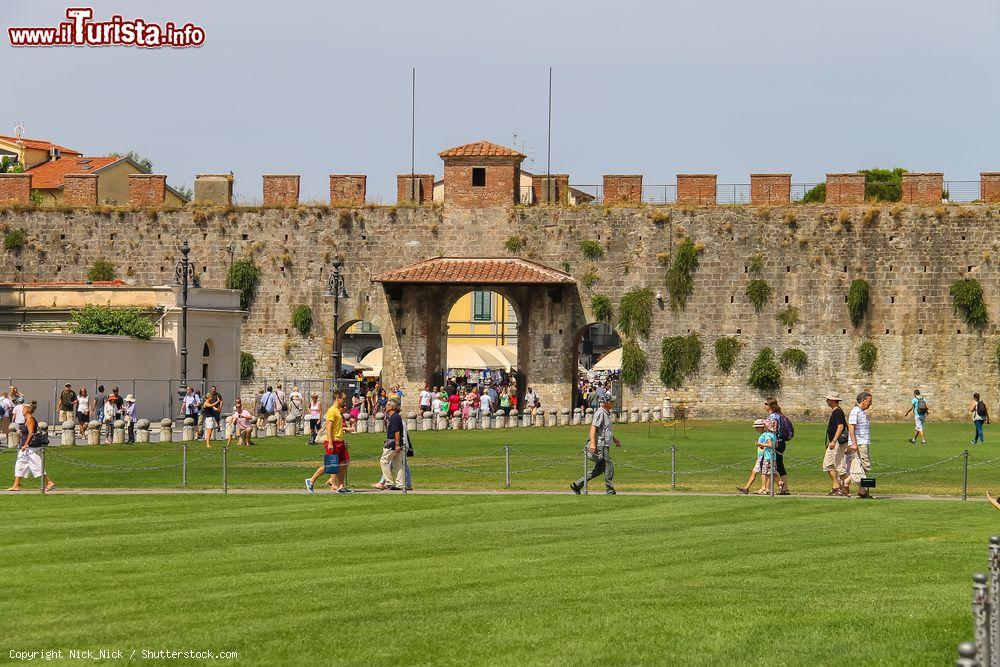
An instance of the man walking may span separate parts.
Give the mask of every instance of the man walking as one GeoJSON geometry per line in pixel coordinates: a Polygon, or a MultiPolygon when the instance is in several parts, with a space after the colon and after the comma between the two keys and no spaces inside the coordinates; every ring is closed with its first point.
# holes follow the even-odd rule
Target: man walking
{"type": "Polygon", "coordinates": [[[844,411],[840,405],[841,399],[838,392],[830,392],[825,397],[827,404],[831,409],[826,435],[826,447],[823,462],[823,468],[831,478],[832,488],[827,495],[832,496],[844,495],[840,477],[844,464],[844,460],[848,442],[847,421],[844,411]]]}
{"type": "Polygon", "coordinates": [[[910,443],[915,444],[918,434],[923,445],[927,444],[924,432],[924,425],[927,413],[929,412],[926,401],[922,396],[919,389],[915,389],[911,401],[911,407],[904,413],[904,417],[908,415],[912,412],[914,416],[914,420],[915,424],[913,437],[909,439],[910,443]]]}
{"type": "MultiPolygon", "coordinates": [[[[353,493],[346,486],[346,477],[349,464],[349,453],[346,445],[343,412],[346,400],[343,390],[338,389],[334,391],[333,402],[326,414],[326,431],[325,448],[326,454],[337,454],[339,471],[333,475],[331,487],[338,493],[353,493]]],[[[320,466],[311,478],[305,479],[305,485],[309,493],[314,493],[314,485],[316,480],[324,474],[325,466],[320,466]]]]}
{"type": "Polygon", "coordinates": [[[77,399],[77,395],[72,389],[70,383],[66,383],[57,402],[57,406],[60,422],[73,421],[75,416],[74,408],[74,404],[77,399]]]}
{"type": "Polygon", "coordinates": [[[590,473],[570,485],[574,493],[580,494],[584,484],[603,473],[604,477],[607,495],[616,495],[613,484],[614,466],[609,454],[612,443],[617,447],[621,447],[621,443],[614,435],[612,429],[612,421],[610,412],[614,402],[614,396],[607,392],[594,415],[590,430],[586,457],[595,464],[590,473]]]}
{"type": "Polygon", "coordinates": [[[387,406],[388,416],[386,420],[386,439],[380,465],[385,482],[373,487],[382,490],[401,490],[405,488],[405,458],[406,454],[404,438],[404,424],[399,412],[399,399],[393,398],[388,401],[387,406]]]}
{"type": "Polygon", "coordinates": [[[857,404],[852,410],[848,419],[848,429],[850,441],[846,454],[845,460],[846,474],[841,477],[845,496],[850,497],[850,485],[853,480],[859,483],[858,497],[868,499],[872,497],[866,488],[860,488],[860,479],[867,474],[871,468],[870,455],[870,422],[867,411],[871,406],[873,399],[871,392],[863,391],[856,398],[857,404]]]}
{"type": "Polygon", "coordinates": [[[419,402],[420,416],[423,417],[424,413],[431,411],[432,405],[432,398],[429,385],[425,384],[424,388],[419,395],[419,402]]]}

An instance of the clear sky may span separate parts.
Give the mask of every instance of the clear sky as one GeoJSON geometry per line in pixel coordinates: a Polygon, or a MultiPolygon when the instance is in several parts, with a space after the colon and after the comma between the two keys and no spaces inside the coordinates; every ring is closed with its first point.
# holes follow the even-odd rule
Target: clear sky
{"type": "Polygon", "coordinates": [[[673,183],[676,172],[718,172],[720,183],[747,183],[750,171],[792,172],[794,183],[820,182],[826,172],[880,166],[944,172],[946,180],[977,179],[980,171],[1000,171],[1000,4],[995,0],[838,0],[691,0],[687,2],[512,0],[496,3],[455,0],[415,2],[253,2],[190,0],[69,3],[93,7],[98,20],[116,13],[157,22],[196,23],[206,29],[206,45],[192,49],[84,48],[11,48],[5,31],[10,25],[47,26],[63,21],[67,2],[0,0],[0,60],[5,80],[0,133],[10,135],[15,120],[24,121],[27,136],[48,139],[93,154],[133,149],[150,157],[172,183],[192,184],[194,173],[235,172],[237,192],[246,201],[259,200],[262,173],[301,173],[303,200],[328,198],[328,173],[367,173],[370,199],[395,200],[395,174],[410,171],[410,66],[417,67],[416,171],[442,174],[438,150],[483,138],[511,146],[517,134],[529,171],[545,169],[547,68],[554,66],[552,170],[569,173],[573,184],[599,183],[603,173],[643,173],[647,184],[673,183]]]}

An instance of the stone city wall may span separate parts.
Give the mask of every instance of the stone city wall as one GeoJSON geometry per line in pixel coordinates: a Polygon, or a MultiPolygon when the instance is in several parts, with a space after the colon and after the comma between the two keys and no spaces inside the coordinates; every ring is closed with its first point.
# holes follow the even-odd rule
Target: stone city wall
{"type": "MultiPolygon", "coordinates": [[[[419,299],[395,303],[372,278],[392,269],[435,256],[510,257],[504,246],[511,235],[527,239],[521,257],[572,273],[579,286],[565,292],[562,310],[547,312],[544,302],[531,305],[531,361],[548,377],[564,371],[565,383],[542,388],[546,408],[570,407],[568,388],[575,364],[571,350],[589,316],[592,295],[609,295],[617,309],[620,296],[633,287],[649,286],[665,298],[655,306],[651,337],[641,343],[649,362],[643,382],[624,396],[627,407],[653,407],[666,395],[701,419],[758,414],[762,395],[746,385],[750,363],[762,347],[803,349],[809,362],[803,373],[785,368],[779,398],[792,416],[817,418],[827,410],[821,396],[832,389],[849,398],[863,388],[875,393],[876,420],[902,415],[913,387],[924,391],[933,418],[965,418],[972,391],[979,391],[995,406],[998,378],[995,357],[1000,300],[995,263],[1000,256],[1000,208],[995,204],[936,206],[863,204],[854,206],[792,205],[776,207],[553,207],[497,209],[418,207],[226,209],[185,211],[2,211],[0,225],[25,228],[33,241],[19,253],[0,252],[0,270],[6,281],[82,280],[95,259],[111,259],[122,278],[144,286],[169,283],[182,240],[189,239],[198,278],[204,287],[222,287],[232,258],[252,257],[262,270],[260,285],[241,334],[242,347],[257,358],[257,377],[323,377],[330,372],[332,301],[322,296],[333,258],[342,257],[350,298],[341,303],[343,324],[367,318],[387,335],[387,370],[411,392],[425,380],[420,371],[424,353],[412,338],[440,324],[423,316],[430,311],[419,299]],[[700,369],[680,390],[665,390],[659,379],[662,338],[698,332],[704,348],[700,369]],[[685,310],[672,313],[665,284],[667,250],[685,237],[703,247],[691,297],[685,310]],[[972,329],[953,310],[949,287],[963,277],[976,277],[982,283],[992,322],[981,330],[972,329]],[[871,306],[859,328],[851,326],[845,302],[851,280],[862,277],[871,283],[871,306]],[[758,314],[746,296],[749,257],[761,253],[765,268],[756,276],[771,285],[772,298],[758,314]],[[730,374],[718,371],[712,345],[722,335],[738,337],[744,346],[730,374]],[[878,346],[878,367],[870,377],[858,368],[857,347],[865,339],[878,346]],[[291,310],[301,303],[313,307],[314,328],[303,338],[291,326],[291,310]],[[586,260],[580,247],[583,240],[596,240],[604,249],[603,259],[586,260]],[[799,309],[799,320],[790,330],[775,317],[787,304],[799,309]],[[584,286],[587,273],[597,278],[590,288],[584,286]]],[[[450,304],[439,304],[435,312],[446,312],[450,304]]],[[[525,368],[529,385],[534,370],[525,368]]]]}

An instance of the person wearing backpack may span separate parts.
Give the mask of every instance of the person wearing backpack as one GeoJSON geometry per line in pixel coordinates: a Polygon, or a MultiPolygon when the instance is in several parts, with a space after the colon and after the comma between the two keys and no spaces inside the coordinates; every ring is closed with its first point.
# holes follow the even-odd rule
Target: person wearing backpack
{"type": "Polygon", "coordinates": [[[974,393],[971,411],[975,428],[975,436],[971,442],[972,446],[978,443],[985,444],[983,428],[983,423],[990,424],[990,419],[986,404],[981,399],[979,393],[974,393]]]}
{"type": "Polygon", "coordinates": [[[921,444],[927,445],[924,428],[926,416],[929,411],[926,401],[918,389],[914,389],[911,401],[911,408],[904,413],[904,417],[908,415],[912,412],[914,416],[914,420],[915,424],[913,437],[908,440],[915,445],[918,434],[921,439],[921,444]]]}
{"type": "Polygon", "coordinates": [[[777,495],[790,495],[787,482],[787,473],[783,461],[783,455],[788,441],[794,439],[794,428],[790,419],[782,413],[780,406],[774,397],[765,400],[765,406],[768,412],[768,418],[773,419],[777,427],[776,431],[777,445],[775,452],[775,470],[779,478],[777,495]]]}

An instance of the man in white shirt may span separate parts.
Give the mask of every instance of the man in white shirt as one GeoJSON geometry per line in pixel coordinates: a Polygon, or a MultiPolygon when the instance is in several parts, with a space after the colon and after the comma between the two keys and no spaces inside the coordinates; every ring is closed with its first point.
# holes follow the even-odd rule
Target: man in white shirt
{"type": "MultiPolygon", "coordinates": [[[[0,438],[6,438],[8,434],[14,406],[6,391],[0,393],[0,438]]],[[[13,443],[8,442],[6,446],[13,446],[13,443]]]]}
{"type": "Polygon", "coordinates": [[[425,385],[424,389],[420,392],[419,401],[421,416],[426,412],[431,411],[432,407],[432,397],[429,385],[425,385]]]}
{"type": "MultiPolygon", "coordinates": [[[[852,410],[848,418],[849,445],[847,449],[841,478],[845,497],[850,495],[850,485],[852,481],[860,482],[861,478],[869,472],[871,467],[870,456],[870,422],[867,411],[872,405],[872,394],[864,390],[857,397],[857,403],[852,410]]],[[[867,488],[859,488],[858,498],[872,498],[867,488]]]]}
{"type": "Polygon", "coordinates": [[[492,415],[492,398],[489,392],[485,391],[480,398],[480,416],[488,416],[492,415]]]}

